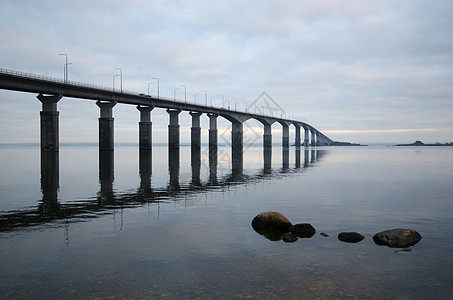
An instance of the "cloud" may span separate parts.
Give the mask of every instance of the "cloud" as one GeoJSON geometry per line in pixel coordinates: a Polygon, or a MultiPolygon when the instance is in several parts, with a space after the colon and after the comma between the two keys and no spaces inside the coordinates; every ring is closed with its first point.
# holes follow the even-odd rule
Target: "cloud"
{"type": "MultiPolygon", "coordinates": [[[[224,95],[226,99],[236,98],[240,103],[251,102],[264,91],[270,94],[288,114],[298,115],[321,129],[359,130],[413,128],[452,128],[453,42],[451,36],[453,5],[451,1],[440,0],[432,3],[420,0],[390,1],[329,0],[307,1],[187,1],[50,1],[21,1],[5,0],[0,5],[0,67],[62,78],[63,60],[58,54],[67,52],[70,62],[69,79],[111,87],[115,67],[123,68],[125,89],[146,93],[153,76],[160,79],[160,94],[172,98],[174,89],[183,84],[187,85],[188,98],[192,101],[196,92],[207,89],[209,99],[224,95]]],[[[94,107],[89,103],[72,103],[61,108],[75,110],[74,118],[93,117],[85,111],[94,107]]],[[[128,122],[136,117],[133,109],[117,108],[119,116],[128,122]]],[[[453,136],[449,131],[442,131],[437,138],[451,140],[453,136]]],[[[1,113],[0,120],[2,128],[8,128],[8,117],[1,113]]],[[[2,110],[4,102],[0,102],[0,114],[2,110]]]]}

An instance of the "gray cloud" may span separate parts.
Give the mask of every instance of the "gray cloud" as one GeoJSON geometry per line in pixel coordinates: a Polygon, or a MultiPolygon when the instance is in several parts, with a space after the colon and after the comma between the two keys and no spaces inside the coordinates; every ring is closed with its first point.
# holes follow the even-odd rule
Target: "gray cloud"
{"type": "MultiPolygon", "coordinates": [[[[174,89],[186,83],[191,102],[196,92],[207,88],[210,98],[221,94],[229,99],[234,97],[243,107],[266,90],[289,114],[298,115],[323,130],[330,130],[333,139],[369,142],[396,139],[409,143],[415,134],[402,131],[385,132],[385,136],[369,130],[419,129],[420,139],[428,141],[453,141],[452,101],[453,43],[451,37],[453,3],[449,1],[333,1],[188,1],[19,1],[5,0],[0,5],[0,67],[58,77],[62,77],[63,59],[57,55],[63,52],[69,54],[71,80],[111,86],[115,67],[123,68],[125,89],[144,92],[153,76],[161,79],[161,95],[172,97],[174,89]],[[367,134],[356,134],[363,129],[367,134]]],[[[27,134],[14,122],[10,111],[23,110],[23,100],[15,107],[10,98],[33,99],[33,95],[0,92],[0,124],[10,132],[1,134],[3,143],[15,139],[15,131],[21,130],[21,139],[39,139],[33,131],[27,134]]],[[[92,118],[99,113],[92,102],[69,100],[60,105],[63,129],[69,133],[60,140],[84,138],[76,132],[64,129],[82,120],[95,124],[92,118]],[[63,109],[75,112],[65,120],[63,109]]],[[[138,117],[134,109],[116,106],[115,111],[117,125],[132,129],[138,117]]],[[[155,111],[153,114],[165,129],[165,114],[155,111]]],[[[34,104],[26,113],[39,115],[35,109],[39,102],[30,99],[34,104]]],[[[155,138],[165,140],[166,136],[157,134],[155,138]]],[[[119,136],[127,142],[136,139],[119,136]]],[[[219,99],[213,99],[219,105],[219,99]]]]}

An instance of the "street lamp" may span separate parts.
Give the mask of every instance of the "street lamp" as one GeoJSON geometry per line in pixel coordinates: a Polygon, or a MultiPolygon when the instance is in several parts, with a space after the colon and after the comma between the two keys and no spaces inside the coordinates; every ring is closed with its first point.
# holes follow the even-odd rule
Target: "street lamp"
{"type": "Polygon", "coordinates": [[[207,94],[207,90],[203,90],[201,91],[205,93],[205,106],[207,106],[207,98],[208,100],[207,94]]]}
{"type": "Polygon", "coordinates": [[[114,76],[113,74],[113,89],[115,92],[115,77],[119,77],[120,75],[119,74],[115,74],[114,76]]]}
{"type": "Polygon", "coordinates": [[[160,91],[160,87],[159,84],[160,86],[159,79],[160,78],[151,78],[157,80],[157,97],[159,100],[160,96],[159,95],[160,91]]]}
{"type": "Polygon", "coordinates": [[[187,96],[186,89],[186,85],[179,85],[183,87],[184,87],[184,95],[185,97],[184,98],[186,104],[187,102],[186,94],[187,96]]]}
{"type": "Polygon", "coordinates": [[[220,95],[218,96],[222,97],[222,106],[223,108],[224,99],[224,95],[220,95]]]}
{"type": "Polygon", "coordinates": [[[196,98],[196,97],[198,94],[196,91],[194,95],[194,99],[195,105],[197,103],[196,98]]]}
{"type": "Polygon", "coordinates": [[[58,55],[65,56],[64,73],[64,82],[67,83],[68,81],[68,65],[72,63],[68,63],[68,55],[66,54],[60,54],[58,55]]]}
{"type": "Polygon", "coordinates": [[[237,105],[236,98],[232,98],[232,100],[234,100],[235,105],[234,108],[235,106],[234,110],[237,111],[237,105]]]}
{"type": "Polygon", "coordinates": [[[176,101],[176,91],[180,89],[179,88],[175,88],[177,89],[174,89],[174,101],[176,101]]]}
{"type": "Polygon", "coordinates": [[[123,86],[122,81],[123,83],[122,69],[120,68],[114,68],[114,70],[119,70],[120,72],[119,77],[120,75],[120,89],[122,93],[123,91],[123,86]]]}

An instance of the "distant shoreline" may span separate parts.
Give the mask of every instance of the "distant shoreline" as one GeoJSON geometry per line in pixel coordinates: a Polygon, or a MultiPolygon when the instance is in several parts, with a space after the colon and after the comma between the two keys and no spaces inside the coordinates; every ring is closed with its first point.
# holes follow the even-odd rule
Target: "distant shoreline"
{"type": "Polygon", "coordinates": [[[437,142],[439,143],[432,143],[426,144],[420,141],[415,141],[414,143],[410,144],[398,144],[394,146],[453,146],[453,142],[447,143],[442,143],[444,144],[437,142]]]}

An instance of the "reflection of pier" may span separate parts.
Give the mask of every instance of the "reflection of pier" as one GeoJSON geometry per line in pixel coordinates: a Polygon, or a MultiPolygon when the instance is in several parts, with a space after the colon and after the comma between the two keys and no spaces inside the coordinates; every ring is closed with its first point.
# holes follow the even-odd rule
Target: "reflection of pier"
{"type": "Polygon", "coordinates": [[[188,185],[181,185],[179,181],[179,170],[180,166],[179,149],[169,149],[169,167],[168,171],[169,179],[167,186],[153,189],[151,185],[152,168],[150,152],[140,153],[139,167],[140,185],[135,193],[114,193],[114,160],[113,151],[99,151],[99,192],[90,199],[68,204],[62,204],[58,203],[59,178],[58,153],[53,151],[47,153],[42,151],[41,176],[42,200],[37,207],[33,207],[24,210],[5,212],[0,215],[0,231],[11,231],[21,228],[57,221],[80,220],[88,218],[94,218],[106,214],[114,213],[114,209],[140,206],[146,203],[156,203],[164,201],[176,201],[181,198],[216,189],[274,178],[279,178],[299,173],[310,165],[309,161],[315,162],[310,156],[315,155],[319,159],[326,150],[316,149],[312,151],[305,150],[303,160],[308,163],[300,168],[301,152],[299,147],[295,147],[295,168],[289,167],[289,149],[283,151],[282,169],[271,169],[271,155],[265,152],[263,158],[263,168],[255,174],[249,175],[243,175],[242,164],[238,169],[232,161],[231,172],[219,178],[217,174],[217,161],[210,156],[208,177],[203,184],[200,177],[201,163],[200,151],[196,149],[191,152],[192,179],[188,185]]]}

